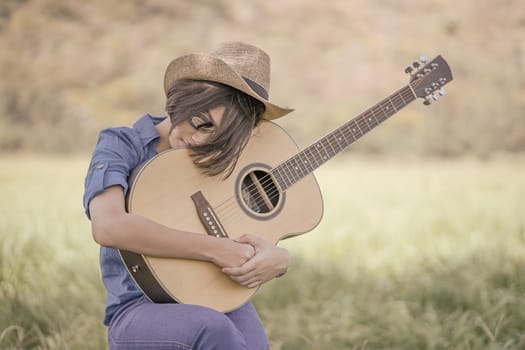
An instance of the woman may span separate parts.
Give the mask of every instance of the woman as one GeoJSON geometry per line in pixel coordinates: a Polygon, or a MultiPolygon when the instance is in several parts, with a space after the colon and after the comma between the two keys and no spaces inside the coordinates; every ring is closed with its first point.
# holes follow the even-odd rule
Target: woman
{"type": "Polygon", "coordinates": [[[277,276],[284,274],[290,263],[289,252],[248,233],[235,240],[225,239],[169,228],[125,210],[125,198],[128,188],[127,180],[131,171],[140,164],[161,152],[175,147],[189,148],[195,166],[207,175],[227,177],[233,169],[254,128],[261,119],[275,119],[292,111],[268,102],[270,60],[267,54],[257,47],[237,42],[227,42],[209,55],[191,54],[177,58],[170,63],[165,73],[164,86],[167,99],[166,108],[169,117],[142,116],[131,128],[120,127],[102,130],[94,152],[85,182],[84,204],[87,216],[91,219],[93,237],[101,246],[100,260],[102,276],[107,295],[104,323],[109,327],[108,338],[111,349],[143,348],[152,349],[268,349],[267,338],[256,311],[250,302],[236,310],[224,314],[202,306],[182,304],[155,304],[145,297],[129,275],[118,253],[119,249],[155,257],[183,258],[212,262],[234,281],[247,288],[255,288],[277,276]]]}

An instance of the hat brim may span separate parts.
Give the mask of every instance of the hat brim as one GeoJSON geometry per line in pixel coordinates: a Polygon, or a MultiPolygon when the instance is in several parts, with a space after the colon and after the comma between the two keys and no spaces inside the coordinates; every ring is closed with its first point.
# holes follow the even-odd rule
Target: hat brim
{"type": "Polygon", "coordinates": [[[190,54],[179,57],[173,60],[167,67],[164,79],[164,88],[166,95],[168,90],[176,80],[182,79],[205,80],[217,82],[230,86],[245,93],[261,102],[265,105],[265,111],[263,115],[263,119],[270,120],[279,118],[293,111],[293,109],[285,108],[281,107],[270,102],[252,89],[240,75],[221,59],[211,56],[203,54],[190,54]]]}

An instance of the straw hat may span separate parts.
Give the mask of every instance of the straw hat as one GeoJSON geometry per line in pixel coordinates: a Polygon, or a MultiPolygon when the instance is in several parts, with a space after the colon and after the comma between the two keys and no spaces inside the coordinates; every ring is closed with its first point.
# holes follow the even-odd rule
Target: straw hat
{"type": "Polygon", "coordinates": [[[263,51],[257,47],[240,42],[227,42],[222,44],[214,51],[209,54],[194,53],[182,56],[173,60],[167,67],[164,79],[164,88],[166,95],[175,80],[182,79],[207,80],[225,84],[235,88],[262,102],[266,108],[262,118],[269,120],[278,118],[290,113],[294,109],[283,108],[269,102],[270,68],[270,57],[263,51]]]}

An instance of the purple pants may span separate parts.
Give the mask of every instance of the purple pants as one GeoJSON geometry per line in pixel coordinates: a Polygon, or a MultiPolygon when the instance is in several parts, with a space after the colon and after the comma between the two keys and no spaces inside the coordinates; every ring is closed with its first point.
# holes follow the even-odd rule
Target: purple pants
{"type": "Polygon", "coordinates": [[[114,315],[108,330],[108,342],[111,350],[130,349],[181,349],[185,350],[214,349],[237,350],[235,349],[267,350],[269,347],[264,329],[255,309],[250,302],[236,310],[225,314],[206,307],[184,304],[155,304],[143,297],[126,305],[114,315]]]}

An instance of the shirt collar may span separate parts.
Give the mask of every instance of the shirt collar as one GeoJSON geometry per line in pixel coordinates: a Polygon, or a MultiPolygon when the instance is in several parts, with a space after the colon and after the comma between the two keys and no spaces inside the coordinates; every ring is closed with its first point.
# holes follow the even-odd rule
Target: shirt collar
{"type": "Polygon", "coordinates": [[[144,145],[147,145],[153,141],[159,140],[160,136],[155,126],[167,118],[165,117],[159,117],[153,116],[148,113],[143,116],[133,124],[133,128],[138,132],[144,145]]]}

